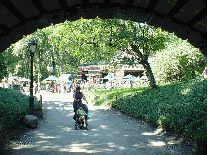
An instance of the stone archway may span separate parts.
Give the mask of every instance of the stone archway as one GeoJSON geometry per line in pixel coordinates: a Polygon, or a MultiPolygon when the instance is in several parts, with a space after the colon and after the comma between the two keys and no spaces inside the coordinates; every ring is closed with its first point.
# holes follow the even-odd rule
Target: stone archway
{"type": "Polygon", "coordinates": [[[69,0],[8,0],[0,1],[0,15],[1,19],[0,24],[0,52],[2,52],[12,44],[23,38],[23,35],[27,35],[37,30],[37,28],[41,29],[51,25],[51,23],[55,24],[63,22],[66,20],[74,21],[82,17],[88,19],[98,17],[105,19],[116,18],[136,21],[139,22],[148,22],[146,23],[157,27],[160,26],[166,31],[173,32],[179,37],[183,39],[187,39],[194,46],[200,49],[204,55],[207,55],[207,0],[185,0],[181,1],[177,0],[168,0],[170,1],[162,0],[69,0]]]}

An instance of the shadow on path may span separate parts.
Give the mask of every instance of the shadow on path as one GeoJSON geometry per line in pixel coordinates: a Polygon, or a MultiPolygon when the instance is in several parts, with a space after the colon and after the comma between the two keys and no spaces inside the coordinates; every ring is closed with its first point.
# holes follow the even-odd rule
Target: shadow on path
{"type": "Polygon", "coordinates": [[[88,122],[89,126],[89,130],[75,130],[73,116],[74,114],[72,104],[72,94],[56,94],[48,93],[43,95],[43,110],[45,115],[44,119],[41,120],[37,129],[31,129],[29,132],[25,133],[19,141],[14,141],[9,150],[5,152],[5,154],[14,155],[45,155],[49,154],[51,155],[74,154],[112,154],[116,155],[127,154],[144,155],[149,154],[153,155],[174,154],[193,154],[178,146],[174,148],[167,147],[170,141],[172,137],[167,138],[162,130],[155,128],[153,128],[138,120],[135,120],[117,111],[113,111],[109,110],[105,107],[95,107],[91,105],[88,105],[91,117],[88,122]]]}

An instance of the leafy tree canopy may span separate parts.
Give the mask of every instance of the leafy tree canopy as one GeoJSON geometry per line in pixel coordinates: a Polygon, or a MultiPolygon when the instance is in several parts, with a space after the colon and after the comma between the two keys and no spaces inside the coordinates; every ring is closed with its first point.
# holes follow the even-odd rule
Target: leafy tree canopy
{"type": "Polygon", "coordinates": [[[183,40],[177,37],[173,34],[169,34],[169,39],[167,43],[166,41],[166,48],[155,53],[153,57],[154,57],[154,61],[151,65],[154,75],[158,77],[162,80],[169,81],[175,80],[180,81],[184,81],[198,77],[202,74],[203,70],[206,66],[207,62],[206,61],[206,57],[201,53],[200,53],[199,49],[195,48],[186,41],[188,40],[183,40]]]}
{"type": "MultiPolygon", "coordinates": [[[[98,18],[93,19],[82,19],[75,21],[66,21],[60,24],[50,26],[41,30],[38,30],[32,34],[24,37],[18,42],[12,45],[3,53],[5,62],[7,64],[7,72],[17,75],[25,77],[29,76],[30,58],[27,48],[27,43],[31,41],[32,39],[36,41],[38,45],[35,55],[34,66],[34,73],[36,80],[39,74],[42,80],[48,76],[47,69],[46,71],[47,66],[54,67],[53,74],[58,76],[63,72],[77,74],[78,72],[77,68],[79,64],[100,60],[105,60],[105,63],[115,66],[118,64],[126,64],[133,65],[136,63],[142,64],[147,71],[147,75],[150,81],[150,87],[156,87],[155,78],[150,65],[147,58],[152,54],[161,53],[157,51],[170,51],[171,48],[183,49],[184,43],[175,42],[176,38],[174,35],[164,31],[160,28],[156,28],[145,23],[139,23],[128,20],[128,21],[117,19],[105,19],[105,20],[98,18]],[[11,61],[10,57],[15,57],[11,61]],[[179,43],[180,47],[177,47],[179,43]]],[[[185,60],[181,57],[177,56],[177,59],[176,63],[185,63],[185,60]]],[[[191,46],[189,51],[184,58],[191,56],[191,46]]],[[[179,64],[177,70],[187,70],[180,65],[179,64]]],[[[157,58],[162,57],[160,54],[157,58]]],[[[171,54],[169,58],[173,58],[171,54]]],[[[197,61],[201,58],[197,57],[197,61]]],[[[184,45],[188,47],[188,44],[184,45]]],[[[164,74],[168,74],[166,71],[164,74]]],[[[193,67],[189,69],[194,69],[193,67]]]]}

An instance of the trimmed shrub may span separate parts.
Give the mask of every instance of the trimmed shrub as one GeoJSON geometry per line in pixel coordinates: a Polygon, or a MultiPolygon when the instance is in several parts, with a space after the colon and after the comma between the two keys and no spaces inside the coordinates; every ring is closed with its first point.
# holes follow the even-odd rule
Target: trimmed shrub
{"type": "Polygon", "coordinates": [[[155,124],[161,126],[167,130],[174,131],[183,135],[186,137],[195,141],[200,141],[206,138],[207,134],[207,79],[199,79],[197,80],[191,80],[186,83],[180,83],[160,86],[156,89],[149,89],[136,94],[132,94],[127,96],[111,102],[111,107],[118,107],[121,111],[134,116],[138,117],[145,118],[155,124]]]}
{"type": "Polygon", "coordinates": [[[143,118],[149,121],[154,124],[162,127],[167,130],[174,131],[186,137],[187,138],[197,142],[206,141],[207,133],[207,79],[194,79],[184,83],[179,83],[164,85],[160,85],[157,89],[145,88],[140,88],[116,89],[107,91],[95,92],[87,95],[89,96],[94,95],[99,95],[100,99],[95,101],[95,105],[101,105],[105,104],[114,107],[118,108],[120,111],[135,117],[143,118]]]}
{"type": "MultiPolygon", "coordinates": [[[[0,135],[1,135],[6,131],[16,125],[24,116],[28,114],[29,108],[29,96],[27,96],[18,91],[11,89],[0,88],[0,116],[1,114],[0,121],[0,135]]],[[[40,109],[40,103],[34,98],[35,111],[41,110],[40,109]]]]}

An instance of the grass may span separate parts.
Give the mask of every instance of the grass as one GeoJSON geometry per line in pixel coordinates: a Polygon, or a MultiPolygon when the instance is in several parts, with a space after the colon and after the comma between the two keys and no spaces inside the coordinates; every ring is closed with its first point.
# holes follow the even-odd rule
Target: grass
{"type": "Polygon", "coordinates": [[[145,119],[155,125],[160,126],[164,129],[175,132],[193,141],[197,142],[201,142],[205,143],[207,135],[207,79],[196,79],[186,82],[177,83],[173,84],[159,85],[157,89],[153,89],[146,87],[141,88],[137,88],[117,89],[97,92],[93,92],[87,95],[88,99],[91,96],[98,95],[99,97],[96,101],[91,98],[91,102],[94,102],[97,106],[104,105],[108,105],[114,108],[118,109],[122,112],[132,116],[145,119]]]}
{"type": "Polygon", "coordinates": [[[104,105],[110,105],[111,101],[113,101],[116,97],[116,95],[119,99],[119,97],[123,97],[134,93],[138,93],[152,88],[146,87],[142,87],[140,88],[133,88],[119,89],[115,89],[99,91],[95,91],[90,93],[91,94],[86,94],[86,96],[90,102],[95,102],[95,105],[101,106],[104,105]],[[94,96],[99,96],[99,99],[95,100],[94,101],[94,96]]]}

